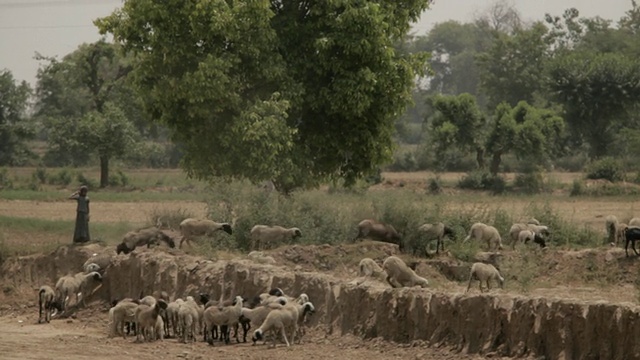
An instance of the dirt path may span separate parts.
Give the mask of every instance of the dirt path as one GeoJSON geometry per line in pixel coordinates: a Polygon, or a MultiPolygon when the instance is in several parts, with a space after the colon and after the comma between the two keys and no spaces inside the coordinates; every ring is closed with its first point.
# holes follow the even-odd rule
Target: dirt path
{"type": "MultiPolygon", "coordinates": [[[[322,331],[316,330],[308,333],[303,343],[294,345],[288,349],[283,345],[273,350],[261,345],[253,346],[249,343],[228,345],[217,344],[213,347],[201,341],[189,344],[182,344],[173,339],[167,339],[162,342],[144,343],[134,343],[132,338],[107,338],[106,333],[107,322],[103,313],[89,314],[80,314],[80,320],[54,320],[49,324],[37,324],[37,316],[23,315],[11,315],[0,317],[0,358],[7,360],[44,359],[91,360],[135,359],[141,360],[182,359],[200,359],[223,358],[228,360],[243,359],[272,359],[282,357],[289,359],[334,359],[369,360],[398,359],[451,360],[455,359],[468,360],[484,359],[483,357],[462,355],[447,349],[428,348],[421,346],[399,345],[377,340],[365,341],[352,336],[335,336],[325,337],[322,331]],[[99,317],[95,321],[89,322],[84,316],[91,318],[99,317]]],[[[37,313],[35,307],[32,312],[37,313]]]]}
{"type": "MultiPolygon", "coordinates": [[[[139,224],[147,222],[154,211],[177,211],[181,209],[198,217],[206,217],[206,203],[189,201],[174,201],[152,202],[138,201],[134,202],[91,202],[91,222],[111,223],[116,222],[127,222],[139,224]]],[[[66,220],[71,221],[75,220],[76,205],[73,201],[57,202],[42,202],[26,200],[0,200],[0,215],[5,216],[36,218],[48,220],[66,220]]]]}

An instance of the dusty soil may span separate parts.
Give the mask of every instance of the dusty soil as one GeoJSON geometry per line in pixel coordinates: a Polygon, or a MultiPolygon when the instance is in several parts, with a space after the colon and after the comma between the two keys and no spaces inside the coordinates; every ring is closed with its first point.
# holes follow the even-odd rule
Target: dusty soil
{"type": "MultiPolygon", "coordinates": [[[[128,222],[138,224],[142,224],[148,221],[150,216],[154,211],[173,210],[183,209],[200,217],[206,216],[206,203],[202,202],[182,201],[174,201],[152,202],[138,201],[134,202],[91,202],[91,222],[111,223],[116,222],[128,222]]],[[[75,213],[76,205],[73,201],[49,202],[44,202],[25,200],[0,200],[0,215],[7,216],[37,218],[47,220],[75,220],[75,213]]]]}
{"type": "Polygon", "coordinates": [[[44,359],[60,359],[77,360],[81,359],[108,360],[122,358],[149,360],[182,358],[187,359],[203,359],[215,357],[221,357],[225,359],[272,359],[283,355],[288,358],[373,360],[392,359],[425,359],[442,360],[465,359],[472,360],[485,358],[480,356],[464,355],[445,348],[427,348],[418,342],[400,345],[376,339],[365,341],[353,336],[326,336],[322,330],[318,329],[308,332],[302,344],[296,344],[287,349],[285,345],[280,345],[275,349],[268,349],[263,345],[252,346],[250,342],[246,343],[225,345],[216,343],[213,347],[201,341],[189,344],[178,343],[175,339],[167,339],[162,342],[144,343],[135,343],[133,336],[126,339],[107,337],[107,315],[94,307],[79,314],[77,319],[69,320],[53,320],[48,324],[37,324],[37,308],[33,307],[28,313],[7,315],[0,317],[0,357],[5,360],[44,359]]]}

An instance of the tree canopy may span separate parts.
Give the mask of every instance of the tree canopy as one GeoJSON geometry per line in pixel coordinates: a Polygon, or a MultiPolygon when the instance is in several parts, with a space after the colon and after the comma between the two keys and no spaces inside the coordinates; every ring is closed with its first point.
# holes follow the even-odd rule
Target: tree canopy
{"type": "Polygon", "coordinates": [[[377,1],[233,1],[158,2],[147,0],[126,3],[112,14],[95,22],[102,32],[113,34],[115,41],[134,54],[134,78],[150,111],[171,129],[173,140],[184,144],[185,153],[184,164],[189,173],[199,178],[218,176],[247,178],[254,181],[272,179],[281,190],[315,183],[321,178],[344,177],[348,183],[375,169],[392,155],[393,121],[402,113],[410,98],[415,76],[425,73],[427,56],[420,53],[408,55],[396,51],[393,46],[395,40],[403,37],[429,4],[429,0],[377,1]]]}
{"type": "Polygon", "coordinates": [[[2,70],[0,73],[0,165],[20,165],[30,153],[24,142],[28,138],[33,135],[33,129],[30,123],[27,121],[26,114],[31,89],[28,84],[24,81],[18,84],[9,70],[2,70]]]}

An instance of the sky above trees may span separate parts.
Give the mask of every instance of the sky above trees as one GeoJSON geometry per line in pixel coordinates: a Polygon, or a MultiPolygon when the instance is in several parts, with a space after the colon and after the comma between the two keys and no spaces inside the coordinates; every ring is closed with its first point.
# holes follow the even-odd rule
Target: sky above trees
{"type": "MultiPolygon", "coordinates": [[[[7,68],[12,72],[17,80],[26,80],[33,85],[39,63],[33,58],[36,52],[46,56],[56,56],[61,57],[73,51],[83,42],[93,42],[101,38],[92,22],[95,18],[105,16],[121,5],[122,0],[0,0],[0,57],[0,69],[7,68]]],[[[605,2],[596,0],[520,0],[512,2],[525,20],[542,20],[545,12],[560,16],[566,8],[575,7],[580,11],[580,15],[587,17],[600,16],[606,19],[618,20],[631,6],[631,0],[610,0],[605,2]]],[[[494,3],[494,0],[435,0],[432,8],[424,13],[419,22],[412,27],[417,34],[424,34],[436,23],[449,20],[468,21],[494,3]]]]}

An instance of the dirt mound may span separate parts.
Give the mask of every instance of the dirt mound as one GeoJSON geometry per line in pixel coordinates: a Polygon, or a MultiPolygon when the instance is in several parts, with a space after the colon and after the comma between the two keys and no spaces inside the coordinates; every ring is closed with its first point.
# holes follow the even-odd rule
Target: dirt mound
{"type": "MultiPolygon", "coordinates": [[[[207,292],[215,299],[222,294],[227,298],[239,293],[249,297],[276,285],[291,294],[307,293],[318,309],[310,323],[334,335],[352,334],[366,338],[381,338],[402,343],[422,342],[430,346],[452,345],[462,352],[511,356],[542,356],[555,359],[592,359],[599,358],[640,359],[640,344],[629,339],[640,330],[640,321],[636,306],[602,302],[553,301],[540,297],[535,298],[503,294],[460,294],[413,288],[393,289],[377,286],[353,285],[329,275],[312,272],[291,270],[283,266],[259,265],[248,260],[212,261],[157,248],[125,255],[113,256],[106,271],[102,288],[94,295],[104,300],[148,294],[157,291],[167,291],[172,298],[207,292]]],[[[113,248],[101,248],[92,245],[83,247],[62,247],[52,254],[11,259],[2,266],[3,284],[26,285],[50,283],[60,275],[77,271],[92,254],[113,253],[113,248]]],[[[341,253],[321,246],[308,249],[310,255],[319,252],[341,253]]],[[[291,261],[306,262],[300,251],[291,261]]]]}

